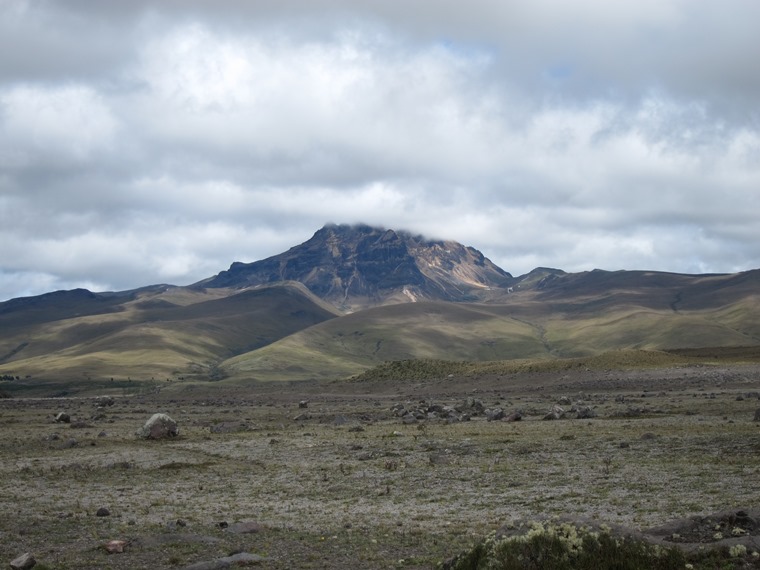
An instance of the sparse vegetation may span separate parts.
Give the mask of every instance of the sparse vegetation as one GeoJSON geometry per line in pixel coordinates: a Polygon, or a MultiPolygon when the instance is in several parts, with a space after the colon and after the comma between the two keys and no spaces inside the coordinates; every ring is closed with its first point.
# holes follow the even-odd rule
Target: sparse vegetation
{"type": "MultiPolygon", "coordinates": [[[[266,568],[432,568],[502,529],[554,514],[640,529],[662,525],[673,519],[741,508],[756,495],[754,474],[760,467],[757,449],[758,366],[696,366],[633,369],[571,367],[563,370],[454,377],[369,379],[359,382],[254,383],[243,388],[229,383],[169,384],[158,394],[114,391],[114,404],[99,411],[96,398],[18,399],[0,401],[0,508],[2,512],[0,562],[32,550],[41,564],[56,568],[181,567],[243,550],[267,558],[266,568]],[[434,415],[406,425],[393,410],[399,404],[415,410],[424,399],[427,409],[481,402],[485,408],[522,409],[521,421],[486,421],[485,412],[456,423],[434,415]],[[166,441],[143,442],[134,433],[154,412],[166,412],[179,423],[179,437],[166,441]],[[595,409],[595,419],[542,421],[544,414],[561,400],[566,411],[580,404],[595,409]],[[237,535],[223,529],[223,524],[251,520],[261,525],[261,532],[237,535]],[[53,419],[61,410],[90,426],[76,430],[53,419]],[[108,554],[102,546],[110,540],[127,541],[123,553],[108,554]],[[111,516],[94,516],[100,507],[108,507],[111,516]],[[221,425],[237,426],[234,430],[212,430],[221,425]]],[[[742,554],[737,548],[749,526],[724,519],[706,522],[698,537],[681,530],[671,531],[666,547],[706,540],[705,559],[686,558],[696,568],[755,566],[752,547],[742,554]]],[[[614,561],[614,548],[602,535],[599,544],[585,544],[614,561]]],[[[651,555],[647,547],[629,543],[619,553],[651,555]]],[[[559,552],[552,542],[545,552],[559,552]]]]}

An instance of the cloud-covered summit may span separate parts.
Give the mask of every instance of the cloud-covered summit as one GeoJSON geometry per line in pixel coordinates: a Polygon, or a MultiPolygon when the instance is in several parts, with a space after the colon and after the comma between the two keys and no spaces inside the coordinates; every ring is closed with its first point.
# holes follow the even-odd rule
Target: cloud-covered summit
{"type": "Polygon", "coordinates": [[[256,261],[302,242],[327,221],[401,228],[472,245],[514,275],[543,264],[568,270],[642,268],[688,272],[727,272],[759,266],[760,101],[760,6],[751,0],[626,3],[541,1],[525,3],[478,0],[468,3],[343,2],[109,2],[0,0],[0,299],[78,286],[100,289],[123,289],[156,282],[190,283],[219,271],[233,260],[256,261]]]}

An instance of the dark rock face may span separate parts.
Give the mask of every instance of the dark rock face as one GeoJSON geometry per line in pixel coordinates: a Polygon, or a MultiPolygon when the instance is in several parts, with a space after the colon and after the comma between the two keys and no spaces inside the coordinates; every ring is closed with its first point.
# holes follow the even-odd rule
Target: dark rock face
{"type": "Polygon", "coordinates": [[[473,293],[479,289],[499,286],[512,277],[496,266],[476,250],[451,241],[432,241],[408,233],[365,226],[329,225],[316,232],[310,240],[282,254],[249,264],[235,262],[229,269],[208,280],[198,283],[204,287],[244,287],[291,280],[301,282],[319,297],[343,307],[377,305],[394,296],[400,301],[429,300],[464,301],[474,299],[473,293]]]}

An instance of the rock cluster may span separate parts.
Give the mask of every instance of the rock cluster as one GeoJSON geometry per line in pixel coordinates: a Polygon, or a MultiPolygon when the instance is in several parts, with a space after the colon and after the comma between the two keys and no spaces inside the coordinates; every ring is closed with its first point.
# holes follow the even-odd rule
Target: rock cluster
{"type": "Polygon", "coordinates": [[[467,421],[474,417],[485,417],[487,421],[518,421],[522,419],[523,412],[518,410],[510,413],[505,412],[501,407],[487,408],[481,400],[470,397],[460,403],[453,406],[430,402],[421,401],[415,405],[397,403],[391,408],[391,412],[402,420],[403,424],[413,424],[421,421],[432,420],[437,420],[451,423],[467,421]]]}

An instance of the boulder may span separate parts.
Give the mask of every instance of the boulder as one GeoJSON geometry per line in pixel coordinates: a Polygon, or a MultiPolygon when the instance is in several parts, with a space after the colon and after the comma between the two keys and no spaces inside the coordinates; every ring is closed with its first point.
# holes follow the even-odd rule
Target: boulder
{"type": "Polygon", "coordinates": [[[160,439],[173,437],[177,436],[179,432],[178,427],[176,422],[166,414],[162,413],[156,413],[146,422],[144,426],[137,431],[137,436],[146,439],[160,439]]]}
{"type": "Polygon", "coordinates": [[[489,409],[485,411],[487,421],[497,421],[503,419],[505,416],[505,411],[501,408],[496,408],[494,409],[489,409]]]}
{"type": "Polygon", "coordinates": [[[36,561],[33,555],[29,553],[25,553],[10,562],[10,567],[15,570],[28,570],[32,568],[36,565],[36,561]]]}
{"type": "Polygon", "coordinates": [[[578,406],[576,409],[577,419],[590,419],[596,417],[596,412],[591,408],[587,406],[578,406]]]}
{"type": "Polygon", "coordinates": [[[55,417],[55,422],[60,423],[70,423],[71,419],[69,414],[65,412],[59,412],[55,417]]]}
{"type": "Polygon", "coordinates": [[[563,418],[565,414],[564,409],[559,406],[555,405],[551,409],[543,418],[543,420],[558,420],[563,418]]]}
{"type": "Polygon", "coordinates": [[[95,399],[95,406],[98,407],[104,407],[102,408],[113,406],[115,402],[114,398],[109,396],[100,396],[95,399]]]}

